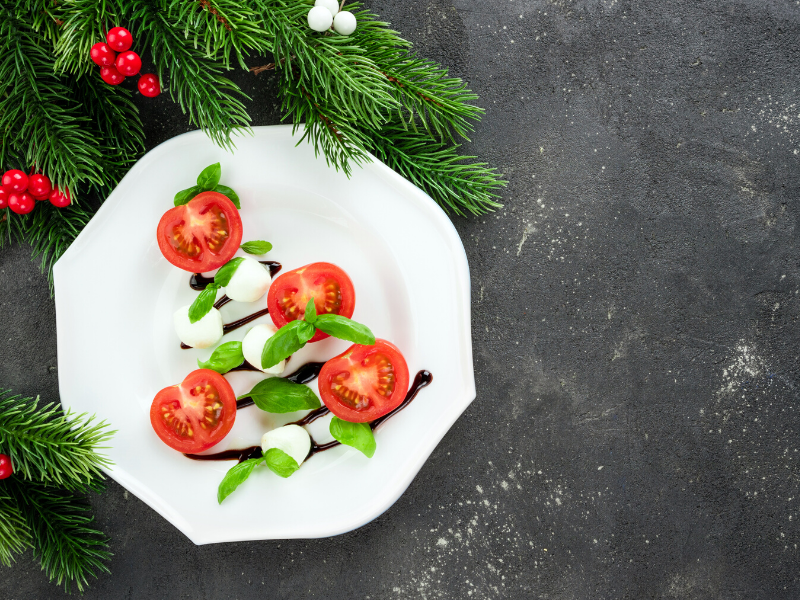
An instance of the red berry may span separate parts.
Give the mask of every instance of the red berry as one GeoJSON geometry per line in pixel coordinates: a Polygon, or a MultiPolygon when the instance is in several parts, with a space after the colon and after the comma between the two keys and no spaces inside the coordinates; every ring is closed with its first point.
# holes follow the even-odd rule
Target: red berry
{"type": "Polygon", "coordinates": [[[8,204],[8,195],[11,193],[4,188],[0,187],[0,210],[7,208],[8,204]]]}
{"type": "Polygon", "coordinates": [[[147,97],[156,97],[161,93],[159,78],[153,74],[143,74],[138,81],[138,88],[141,94],[147,97]]]}
{"type": "Polygon", "coordinates": [[[132,45],[133,41],[131,33],[126,29],[122,27],[114,27],[107,33],[107,41],[109,46],[114,50],[120,52],[127,51],[132,45]]]}
{"type": "Polygon", "coordinates": [[[69,191],[67,190],[62,193],[56,186],[51,193],[49,199],[51,203],[58,208],[62,208],[68,206],[71,202],[69,191]]]}
{"type": "Polygon", "coordinates": [[[26,190],[28,185],[28,177],[22,170],[14,169],[4,173],[2,177],[2,184],[9,192],[22,192],[26,190]]]}
{"type": "Polygon", "coordinates": [[[32,196],[26,192],[11,192],[8,197],[8,207],[14,212],[18,214],[26,214],[31,212],[35,206],[35,202],[32,196]]]}
{"type": "Polygon", "coordinates": [[[92,61],[99,66],[106,66],[113,65],[116,59],[116,53],[104,42],[98,42],[91,47],[90,54],[92,61]]]}
{"type": "Polygon", "coordinates": [[[119,72],[115,66],[103,66],[100,70],[100,74],[102,79],[109,85],[118,85],[124,81],[125,77],[119,72]]]}
{"type": "Polygon", "coordinates": [[[0,480],[5,479],[9,477],[13,474],[13,470],[10,458],[4,454],[0,454],[0,480]]]}
{"type": "Polygon", "coordinates": [[[132,51],[127,51],[118,55],[116,62],[116,68],[123,76],[131,76],[136,75],[141,70],[142,62],[138,54],[132,51]]]}
{"type": "Polygon", "coordinates": [[[39,174],[35,174],[29,177],[28,190],[33,197],[38,200],[46,200],[49,196],[52,187],[49,178],[44,175],[39,174]]]}

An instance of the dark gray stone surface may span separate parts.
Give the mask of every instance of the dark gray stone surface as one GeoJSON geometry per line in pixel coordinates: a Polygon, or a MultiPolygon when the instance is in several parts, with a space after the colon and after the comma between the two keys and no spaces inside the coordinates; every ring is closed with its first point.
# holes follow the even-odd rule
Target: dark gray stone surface
{"type": "MultiPolygon", "coordinates": [[[[798,547],[800,507],[798,368],[800,165],[800,3],[793,0],[686,0],[416,1],[404,3],[378,0],[371,6],[428,54],[467,78],[488,111],[468,149],[499,166],[509,179],[504,209],[483,218],[455,220],[470,259],[473,282],[473,334],[478,398],[451,430],[402,498],[379,519],[352,533],[325,540],[245,543],[195,547],[158,515],[114,483],[94,501],[100,526],[112,536],[112,574],[95,581],[86,598],[354,598],[791,599],[800,597],[798,547]]],[[[23,247],[0,252],[0,383],[19,392],[57,397],[55,319],[46,283],[23,247]]],[[[62,597],[27,554],[1,575],[0,597],[11,599],[62,597]]],[[[140,99],[151,146],[189,128],[165,96],[153,101],[140,99]]],[[[242,74],[236,77],[255,98],[251,106],[258,125],[278,122],[276,99],[268,77],[242,74]]]]}

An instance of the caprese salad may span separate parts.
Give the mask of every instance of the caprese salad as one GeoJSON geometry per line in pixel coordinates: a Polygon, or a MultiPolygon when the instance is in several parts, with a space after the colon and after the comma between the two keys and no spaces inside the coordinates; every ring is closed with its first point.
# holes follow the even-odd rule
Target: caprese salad
{"type": "Polygon", "coordinates": [[[251,255],[264,255],[273,249],[269,242],[258,240],[242,243],[242,223],[239,198],[233,190],[220,184],[221,164],[206,167],[197,178],[197,184],[176,194],[173,207],[162,216],[157,228],[157,243],[166,261],[192,274],[192,288],[200,292],[192,304],[177,308],[172,320],[182,348],[216,348],[180,383],[157,392],[149,415],[154,432],[166,445],[194,460],[239,460],[219,484],[218,499],[220,503],[259,466],[264,465],[281,477],[288,477],[314,454],[345,443],[372,457],[376,449],[374,429],[413,400],[419,390],[433,380],[428,370],[418,372],[411,387],[408,367],[401,351],[389,341],[376,338],[368,327],[352,319],[356,304],[355,286],[342,267],[321,261],[279,274],[280,264],[235,254],[240,249],[251,255]],[[299,420],[264,433],[260,445],[212,454],[198,454],[214,447],[231,431],[239,409],[252,405],[271,413],[311,411],[299,420]],[[330,336],[353,342],[346,351],[322,363],[307,363],[285,377],[287,360],[302,347],[330,336]],[[233,370],[255,370],[267,376],[238,399],[224,375],[233,370]],[[266,307],[247,317],[225,324],[221,309],[230,302],[257,302],[266,296],[266,307]],[[304,426],[332,412],[329,430],[334,441],[323,444],[316,443],[304,426]],[[249,324],[268,313],[272,322],[250,326],[242,341],[221,342],[226,333],[249,324]],[[306,384],[317,378],[318,395],[306,384]]]}

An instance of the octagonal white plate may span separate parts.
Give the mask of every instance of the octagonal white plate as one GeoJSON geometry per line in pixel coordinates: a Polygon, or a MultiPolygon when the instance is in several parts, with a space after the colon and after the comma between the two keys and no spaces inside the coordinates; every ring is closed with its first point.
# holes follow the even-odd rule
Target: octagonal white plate
{"type": "MultiPolygon", "coordinates": [[[[289,126],[255,128],[254,136],[239,138],[233,155],[216,147],[199,131],[171,139],[145,155],[128,173],[55,267],[59,379],[62,404],[78,412],[95,413],[117,430],[107,454],[115,464],[107,473],[161,514],[197,544],[244,540],[323,537],[347,532],[379,516],[399,498],[442,437],[475,397],[470,328],[470,282],[466,255],[454,227],[437,205],[424,193],[377,161],[354,170],[351,180],[333,169],[305,143],[296,147],[289,126]],[[150,404],[158,390],[181,381],[212,349],[180,351],[171,323],[173,311],[197,296],[188,286],[189,274],[170,265],[161,255],[155,240],[156,225],[178,190],[191,186],[202,168],[219,161],[222,165],[222,183],[236,189],[241,199],[245,240],[267,239],[275,245],[267,258],[280,261],[285,271],[316,261],[334,262],[349,272],[357,292],[354,319],[369,325],[377,336],[393,341],[405,354],[412,375],[422,368],[432,371],[434,381],[405,409],[376,431],[377,451],[371,460],[352,448],[341,447],[313,456],[291,477],[284,480],[261,468],[220,506],[216,501],[217,486],[233,462],[195,462],[168,448],[153,433],[149,419],[150,404]]],[[[269,415],[251,407],[239,411],[233,430],[214,450],[257,444],[264,431],[302,415],[269,415]]],[[[324,360],[346,349],[348,343],[330,338],[295,354],[286,373],[308,360],[324,360]]],[[[264,299],[251,305],[233,303],[221,309],[227,322],[265,306],[264,299]]],[[[252,372],[226,375],[238,395],[248,391],[260,377],[252,372]]],[[[326,440],[326,423],[312,425],[311,432],[320,442],[326,440]]],[[[224,337],[223,341],[243,338],[246,327],[224,337]]]]}

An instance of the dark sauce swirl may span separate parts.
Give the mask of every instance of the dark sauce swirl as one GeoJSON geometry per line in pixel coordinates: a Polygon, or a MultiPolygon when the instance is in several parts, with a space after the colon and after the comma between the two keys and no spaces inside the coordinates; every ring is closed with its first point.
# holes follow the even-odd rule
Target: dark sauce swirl
{"type": "MultiPolygon", "coordinates": [[[[189,284],[192,289],[196,291],[202,291],[210,284],[214,282],[214,278],[205,276],[200,273],[193,273],[190,279],[189,284]]],[[[262,264],[268,267],[270,272],[271,277],[274,277],[282,268],[281,262],[273,261],[258,261],[262,264]]]]}
{"type": "MultiPolygon", "coordinates": [[[[403,402],[390,412],[370,423],[370,427],[373,431],[412,402],[422,388],[427,387],[433,380],[432,374],[426,370],[421,370],[417,374],[403,402]]],[[[263,454],[260,446],[252,446],[247,448],[230,450],[207,455],[185,454],[187,458],[194,460],[236,460],[240,463],[251,458],[260,458],[263,454]]],[[[286,425],[296,424],[301,426],[307,425],[327,414],[329,410],[325,405],[312,411],[302,418],[286,425]]],[[[311,448],[305,460],[318,453],[333,448],[342,444],[337,439],[324,444],[319,444],[311,437],[311,448]]],[[[308,365],[305,365],[286,379],[289,379],[298,374],[308,365]]],[[[309,363],[309,365],[317,365],[322,363],[309,363]]],[[[318,376],[318,372],[309,381],[318,376]]]]}

